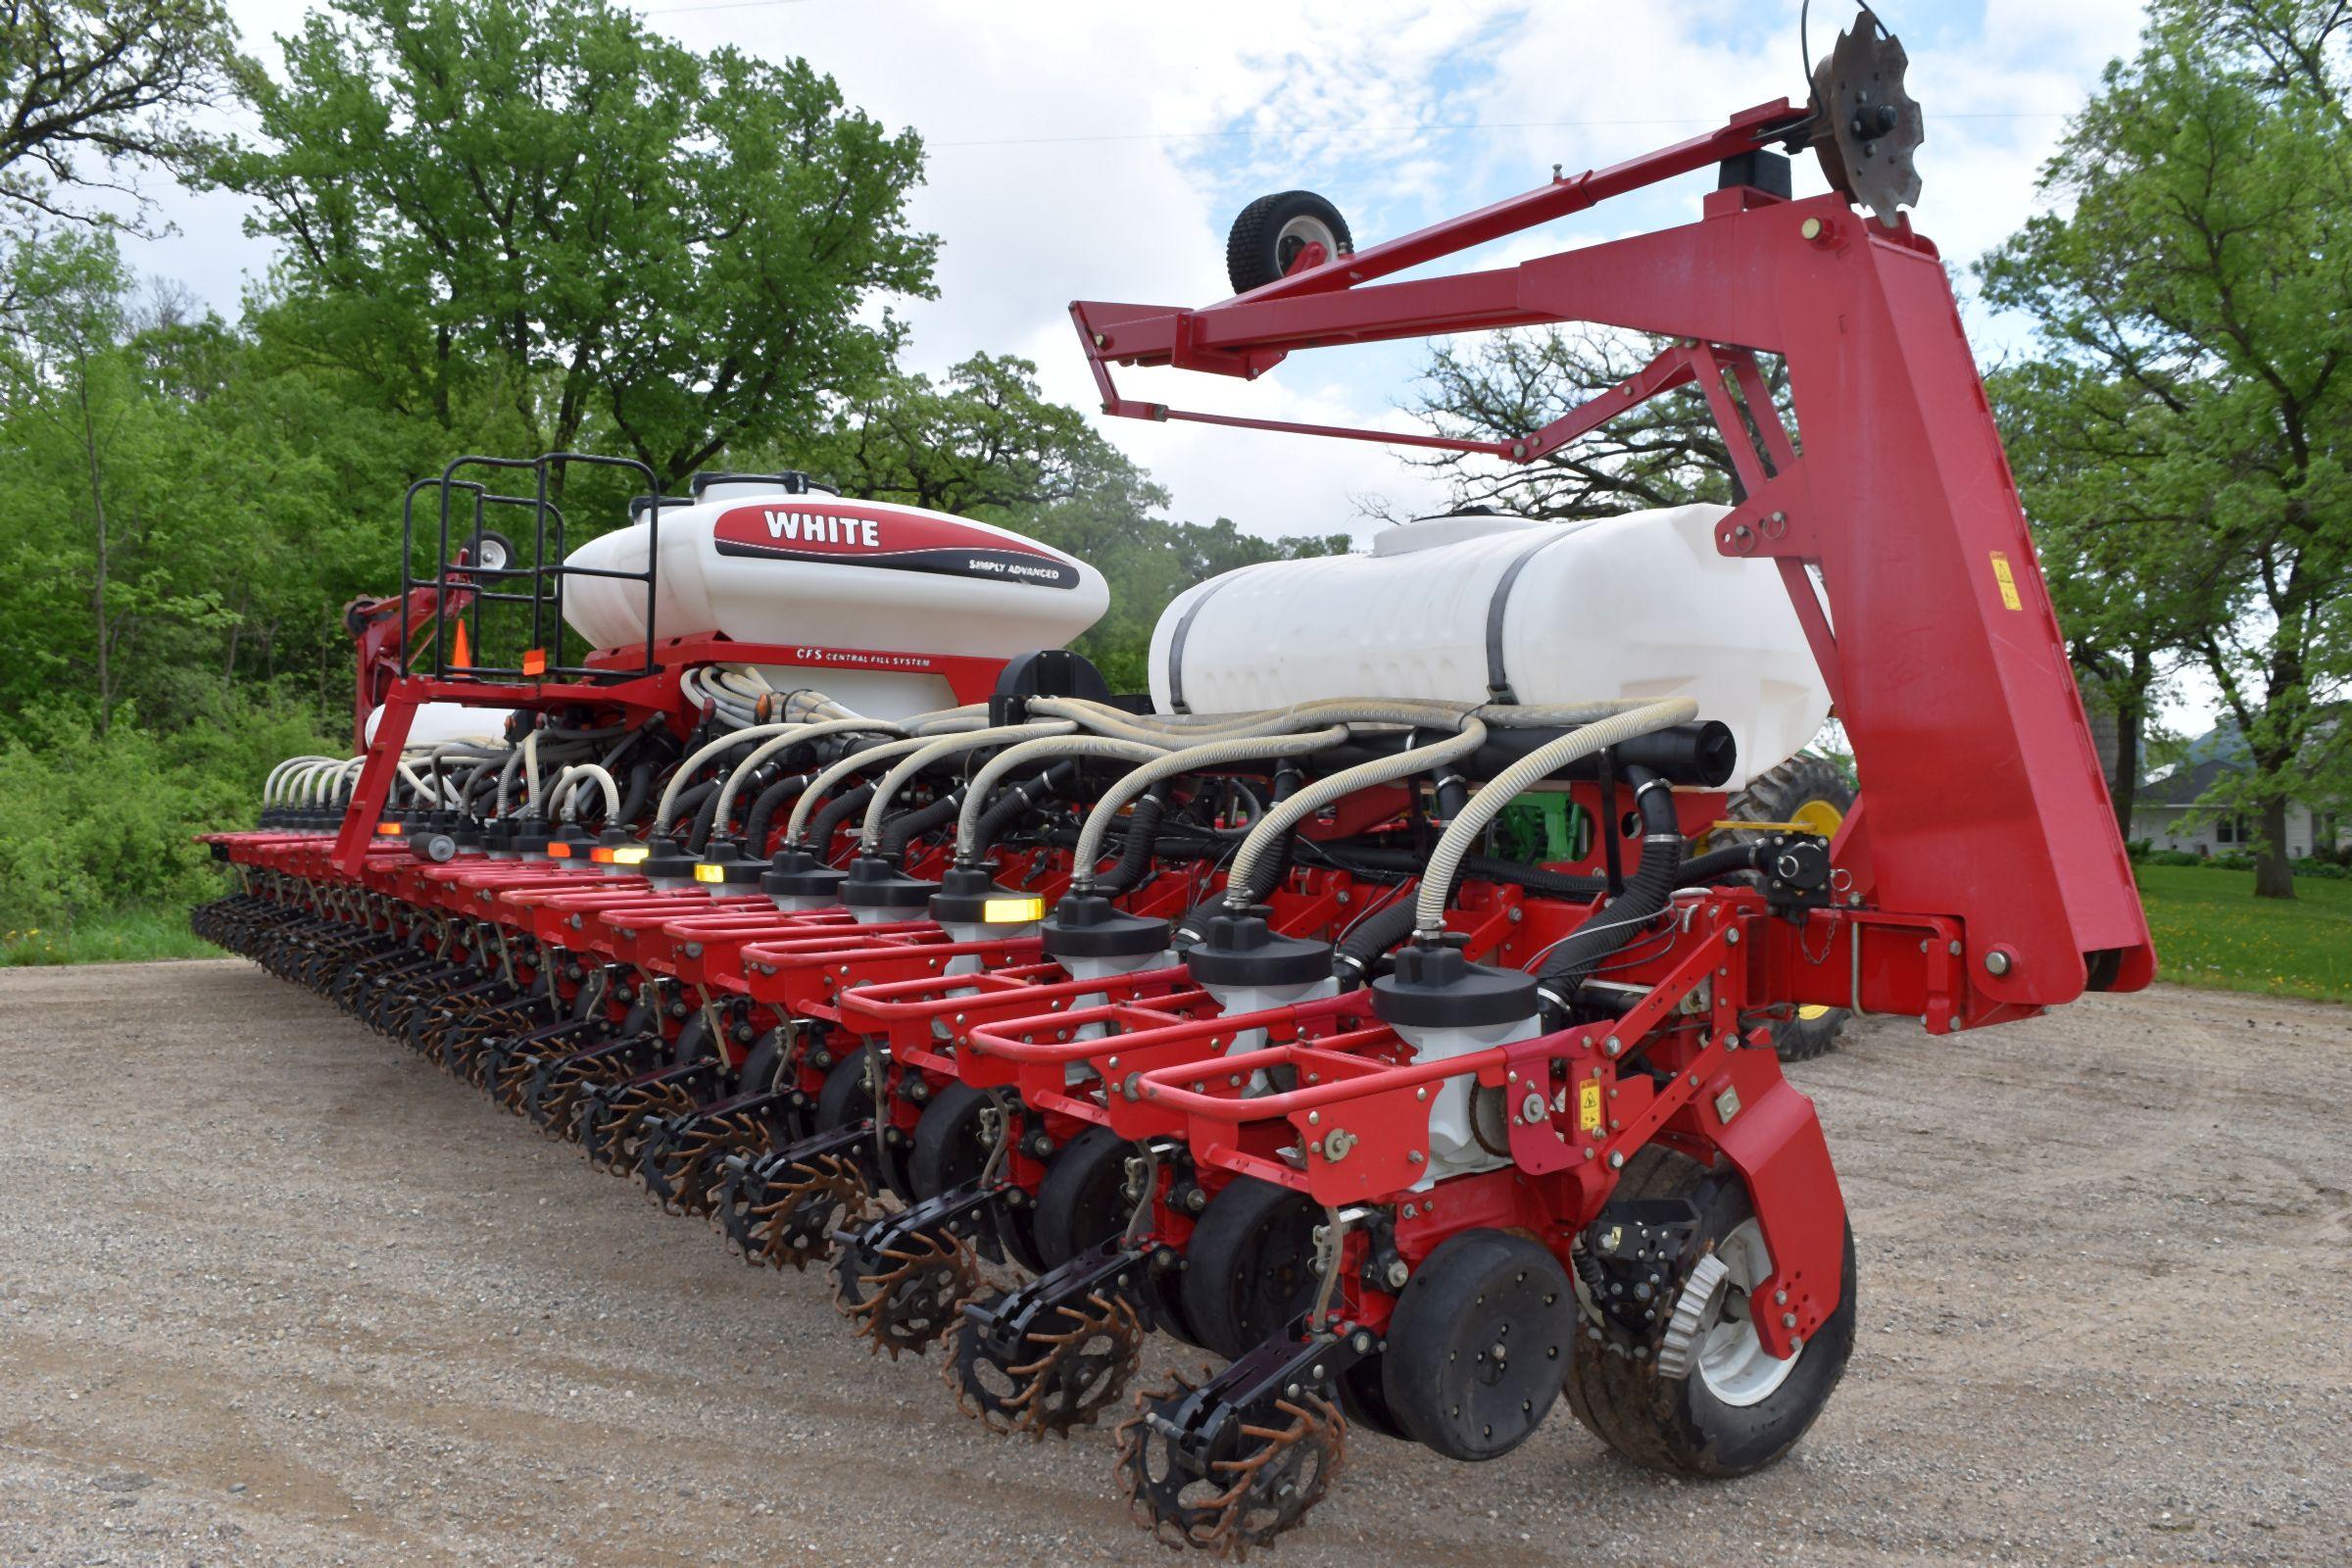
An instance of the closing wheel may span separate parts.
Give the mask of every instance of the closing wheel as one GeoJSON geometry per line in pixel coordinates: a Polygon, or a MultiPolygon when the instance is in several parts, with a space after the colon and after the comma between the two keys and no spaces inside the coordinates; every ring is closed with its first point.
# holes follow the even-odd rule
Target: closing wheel
{"type": "Polygon", "coordinates": [[[907,1165],[913,1199],[920,1200],[976,1181],[987,1166],[999,1131],[1000,1111],[990,1095],[958,1081],[943,1087],[924,1108],[913,1133],[913,1146],[907,1165]]]}
{"type": "Polygon", "coordinates": [[[1312,1304],[1319,1283],[1310,1265],[1314,1254],[1313,1231],[1323,1218],[1322,1211],[1300,1194],[1255,1178],[1240,1176],[1210,1200],[1188,1246],[1182,1292],[1184,1313],[1204,1348],[1236,1358],[1277,1334],[1312,1304]]]}
{"type": "MultiPolygon", "coordinates": [[[[873,1118],[874,1098],[868,1082],[866,1054],[856,1051],[834,1064],[819,1089],[813,1116],[814,1130],[822,1134],[873,1118]]],[[[870,1181],[877,1178],[888,1179],[888,1173],[881,1170],[873,1140],[861,1140],[852,1155],[870,1181]]]]}
{"type": "Polygon", "coordinates": [[[1565,1271],[1548,1250],[1526,1238],[1483,1228],[1452,1236],[1430,1254],[1399,1297],[1384,1356],[1383,1386],[1389,1407],[1406,1433],[1439,1453],[1461,1460],[1487,1460],[1508,1452],[1536,1430],[1557,1397],[1573,1355],[1577,1325],[1575,1298],[1565,1271]]]}
{"type": "Polygon", "coordinates": [[[1227,258],[1229,280],[1236,293],[1247,293],[1286,275],[1309,245],[1321,245],[1326,262],[1353,253],[1349,226],[1332,203],[1312,191],[1295,190],[1260,197],[1244,208],[1229,231],[1227,258]]]}
{"type": "MultiPolygon", "coordinates": [[[[1825,760],[1800,754],[1754,779],[1729,803],[1727,817],[1736,820],[1791,824],[1831,840],[1855,803],[1856,791],[1840,770],[1825,760]]],[[[1811,1060],[1832,1050],[1850,1012],[1845,1009],[1807,1004],[1772,1030],[1776,1052],[1784,1062],[1811,1060]]],[[[1726,839],[1736,843],[1740,836],[1735,829],[1726,839]]]]}
{"type": "Polygon", "coordinates": [[[1852,1346],[1856,1313],[1855,1260],[1850,1224],[1845,1233],[1839,1304],[1809,1341],[1785,1361],[1766,1352],[1753,1326],[1748,1295],[1771,1276],[1772,1262],[1743,1183],[1732,1172],[1710,1172],[1686,1157],[1653,1147],[1639,1153],[1618,1187],[1619,1198],[1689,1198],[1700,1215],[1692,1246],[1707,1250],[1690,1274],[1659,1361],[1630,1356],[1608,1339],[1595,1340],[1589,1329],[1579,1334],[1567,1385],[1570,1403],[1581,1422],[1619,1453],[1644,1466],[1692,1476],[1729,1477],[1749,1473],[1779,1460],[1808,1430],[1842,1376],[1852,1346]],[[1663,1375],[1677,1366],[1688,1368],[1684,1377],[1663,1375]]]}

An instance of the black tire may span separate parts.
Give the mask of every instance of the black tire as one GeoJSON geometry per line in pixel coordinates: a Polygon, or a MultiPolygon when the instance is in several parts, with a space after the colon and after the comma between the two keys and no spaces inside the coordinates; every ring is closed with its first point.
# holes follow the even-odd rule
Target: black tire
{"type": "Polygon", "coordinates": [[[991,1148],[983,1127],[983,1114],[991,1105],[989,1095],[958,1081],[943,1087],[924,1108],[915,1128],[907,1174],[914,1199],[923,1200],[977,1180],[987,1165],[991,1148]]]}
{"type": "Polygon", "coordinates": [[[1345,220],[1332,203],[1312,191],[1295,190],[1260,197],[1244,208],[1228,232],[1227,263],[1229,280],[1236,293],[1247,293],[1284,276],[1310,238],[1323,239],[1333,259],[1353,253],[1352,237],[1345,220]]]}
{"type": "Polygon", "coordinates": [[[1135,1146],[1108,1127],[1091,1126],[1082,1131],[1052,1157],[1039,1188],[1035,1225],[1036,1245],[1041,1261],[1049,1270],[1121,1233],[1130,1215],[1125,1190],[1127,1178],[1126,1163],[1135,1146]]]}
{"type": "Polygon", "coordinates": [[[866,1081],[864,1053],[855,1051],[836,1062],[829,1071],[817,1095],[814,1124],[817,1131],[828,1132],[870,1118],[874,1112],[874,1098],[866,1081]]]}
{"type": "Polygon", "coordinates": [[[493,530],[483,530],[471,538],[465,548],[466,565],[494,571],[514,568],[517,560],[515,546],[505,535],[493,530]]]}
{"type": "MultiPolygon", "coordinates": [[[[1800,754],[1754,779],[1728,804],[1727,816],[1732,819],[1764,822],[1793,822],[1826,809],[1840,819],[1852,809],[1857,792],[1841,771],[1823,759],[1800,754]]],[[[1833,1049],[1849,1015],[1848,1009],[1816,1006],[1799,1009],[1797,1015],[1773,1028],[1774,1049],[1785,1063],[1816,1059],[1833,1049]]],[[[1725,843],[1735,843],[1747,836],[1733,830],[1721,836],[1725,843]]]]}
{"type": "Polygon", "coordinates": [[[1227,1357],[1238,1357],[1275,1335],[1313,1302],[1319,1282],[1312,1270],[1312,1232],[1323,1212],[1301,1194],[1255,1178],[1240,1176],[1210,1200],[1187,1247],[1182,1295],[1184,1313],[1202,1347],[1227,1357]]]}
{"type": "MultiPolygon", "coordinates": [[[[1796,1444],[1826,1404],[1850,1358],[1856,1318],[1855,1256],[1850,1223],[1844,1240],[1840,1303],[1799,1354],[1786,1381],[1759,1401],[1742,1407],[1717,1399],[1696,1368],[1682,1380],[1657,1377],[1652,1360],[1618,1353],[1587,1328],[1579,1332],[1566,1385],[1570,1406],[1582,1424],[1620,1455],[1649,1468],[1694,1477],[1726,1478],[1751,1473],[1779,1460],[1796,1444]]],[[[1754,1213],[1744,1186],[1735,1171],[1708,1171],[1688,1158],[1653,1146],[1639,1152],[1618,1185],[1618,1198],[1689,1198],[1699,1209],[1698,1246],[1720,1241],[1754,1213]]]]}
{"type": "Polygon", "coordinates": [[[1574,1293],[1564,1269],[1549,1250],[1528,1238],[1481,1228],[1451,1236],[1429,1254],[1399,1297],[1384,1354],[1383,1388],[1389,1409],[1408,1436],[1447,1457],[1470,1462],[1500,1457],[1533,1434],[1557,1399],[1574,1353],[1579,1320],[1574,1293]]]}
{"type": "Polygon", "coordinates": [[[763,1094],[773,1092],[782,1066],[782,1050],[778,1032],[772,1030],[760,1037],[737,1069],[735,1077],[736,1092],[740,1094],[763,1094]]]}

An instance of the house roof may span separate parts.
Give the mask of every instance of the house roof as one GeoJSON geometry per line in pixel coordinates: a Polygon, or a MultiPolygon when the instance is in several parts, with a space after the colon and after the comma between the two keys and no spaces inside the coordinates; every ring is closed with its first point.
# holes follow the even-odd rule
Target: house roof
{"type": "Polygon", "coordinates": [[[2135,805],[2186,807],[2193,804],[2224,778],[2243,770],[2243,761],[2235,758],[2210,757],[2193,764],[2176,766],[2162,777],[2143,781],[2135,795],[2135,805]]]}

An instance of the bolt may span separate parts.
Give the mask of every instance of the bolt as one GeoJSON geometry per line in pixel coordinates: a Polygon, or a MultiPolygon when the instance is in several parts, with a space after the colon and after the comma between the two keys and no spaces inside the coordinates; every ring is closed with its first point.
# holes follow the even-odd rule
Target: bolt
{"type": "Polygon", "coordinates": [[[1823,225],[1819,218],[1807,218],[1800,226],[1801,236],[1808,241],[1818,239],[1823,231],[1823,225]]]}
{"type": "Polygon", "coordinates": [[[1797,1320],[1793,1313],[1784,1313],[1782,1317],[1782,1323],[1785,1329],[1793,1329],[1797,1320]]]}
{"type": "Polygon", "coordinates": [[[1611,1035],[1604,1040],[1603,1045],[1604,1054],[1613,1058],[1622,1053],[1623,1047],[1618,1037],[1611,1035]]]}
{"type": "Polygon", "coordinates": [[[1996,977],[2004,976],[2012,970],[2012,960],[2010,955],[2004,951],[1996,949],[1985,954],[1984,961],[1985,971],[1996,977]]]}
{"type": "Polygon", "coordinates": [[[1727,945],[1737,945],[1740,939],[1740,932],[1735,928],[1727,931],[1725,938],[1727,945]]]}
{"type": "Polygon", "coordinates": [[[1626,1162],[1625,1155],[1620,1152],[1612,1152],[1608,1158],[1608,1162],[1612,1169],[1622,1169],[1626,1162]]]}

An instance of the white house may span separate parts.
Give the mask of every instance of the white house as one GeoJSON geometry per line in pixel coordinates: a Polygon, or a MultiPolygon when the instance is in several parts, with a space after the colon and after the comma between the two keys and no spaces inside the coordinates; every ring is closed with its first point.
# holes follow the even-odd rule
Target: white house
{"type": "MultiPolygon", "coordinates": [[[[2243,769],[2244,763],[2234,757],[2208,757],[2203,761],[2185,762],[2153,773],[2139,785],[2134,800],[2130,837],[2148,840],[2154,850],[2187,851],[2207,856],[2251,853],[2259,833],[2259,824],[2250,814],[2199,808],[2196,803],[2226,777],[2243,769]]],[[[2311,856],[2318,847],[2340,847],[2352,838],[2352,813],[2290,800],[2287,810],[2285,850],[2290,858],[2311,856]]]]}

